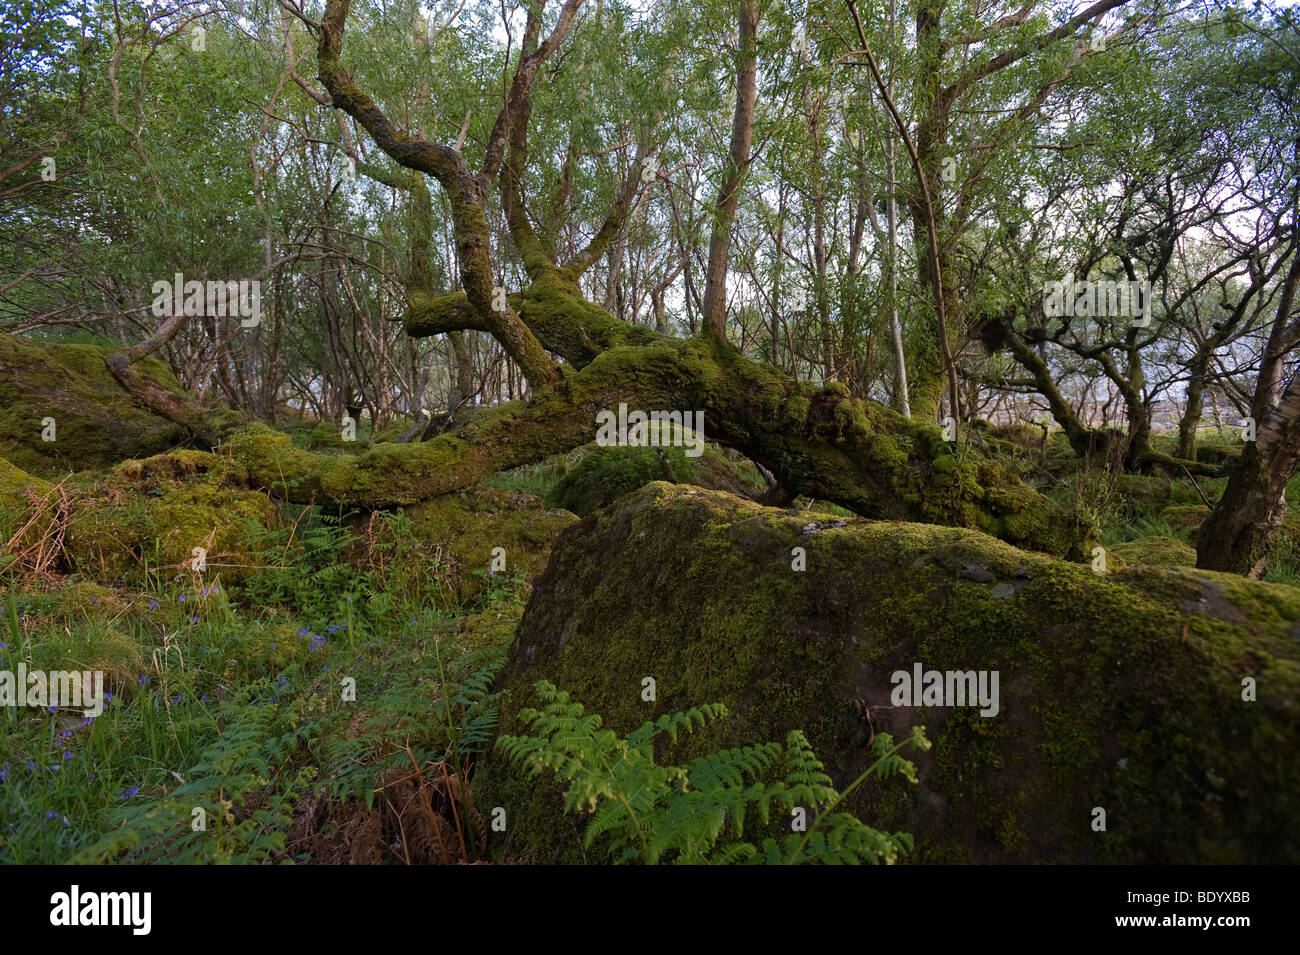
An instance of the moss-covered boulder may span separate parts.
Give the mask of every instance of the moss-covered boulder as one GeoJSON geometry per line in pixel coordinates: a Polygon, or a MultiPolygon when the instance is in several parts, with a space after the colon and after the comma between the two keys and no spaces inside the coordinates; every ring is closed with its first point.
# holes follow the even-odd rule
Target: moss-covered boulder
{"type": "Polygon", "coordinates": [[[492,585],[494,550],[499,547],[504,553],[504,574],[507,579],[519,572],[528,578],[540,574],[546,566],[552,543],[562,529],[577,521],[568,511],[545,508],[536,496],[500,488],[480,487],[453,494],[445,495],[405,508],[405,515],[411,522],[409,533],[435,552],[437,566],[429,568],[446,588],[448,603],[463,605],[472,604],[492,585]]]}
{"type": "MultiPolygon", "coordinates": [[[[919,767],[919,785],[894,781],[861,789],[848,806],[876,828],[914,833],[918,862],[1300,862],[1300,836],[1293,824],[1300,792],[1300,757],[1293,745],[1300,718],[1300,589],[1207,572],[1131,566],[1100,577],[1087,566],[1019,550],[976,531],[924,525],[832,519],[766,508],[719,493],[655,482],[563,532],[530,600],[502,678],[502,732],[520,733],[519,707],[535,705],[534,683],[549,679],[621,733],[661,714],[712,700],[726,703],[732,716],[684,739],[662,756],[678,766],[707,749],[783,739],[791,728],[803,728],[840,785],[861,770],[874,732],[903,737],[915,723],[924,724],[934,749],[908,755],[919,767]],[[999,673],[996,716],[971,706],[910,706],[894,696],[896,670],[911,675],[918,664],[925,670],[999,673]],[[643,680],[656,680],[656,701],[643,701],[643,680]],[[1254,680],[1256,700],[1243,700],[1245,679],[1254,680]]],[[[505,808],[510,830],[495,846],[501,857],[540,861],[581,859],[581,822],[562,813],[556,789],[493,752],[480,763],[474,781],[477,804],[505,808]]]]}
{"type": "Polygon", "coordinates": [[[81,575],[100,581],[120,581],[143,573],[146,567],[172,575],[194,572],[194,547],[205,550],[202,578],[242,579],[263,561],[264,529],[279,525],[279,508],[266,494],[243,487],[240,473],[221,457],[207,452],[182,450],[141,460],[128,460],[98,475],[82,476],[57,487],[0,465],[0,501],[13,501],[14,507],[0,507],[0,527],[20,527],[34,516],[38,527],[55,527],[58,536],[47,530],[51,545],[58,549],[58,563],[47,568],[81,575]]]}
{"type": "Polygon", "coordinates": [[[1123,499],[1131,515],[1144,516],[1156,514],[1163,508],[1171,504],[1171,482],[1168,478],[1136,474],[1121,474],[1115,480],[1115,490],[1123,499]]]}
{"type": "Polygon", "coordinates": [[[1119,557],[1124,565],[1131,565],[1149,567],[1196,567],[1196,551],[1192,546],[1176,538],[1165,536],[1154,536],[1114,545],[1108,549],[1112,554],[1119,557]]]}
{"type": "Polygon", "coordinates": [[[1203,504],[1193,505],[1172,505],[1163,509],[1160,513],[1161,518],[1174,528],[1197,528],[1208,516],[1211,509],[1203,504]]]}
{"type": "MultiPolygon", "coordinates": [[[[103,362],[107,350],[93,345],[42,343],[0,333],[0,454],[22,469],[43,474],[100,468],[125,459],[159,453],[182,442],[186,436],[181,426],[139,405],[120,385],[103,362]]],[[[164,390],[182,395],[179,384],[164,364],[150,358],[135,364],[134,369],[164,390]]]]}
{"type": "Polygon", "coordinates": [[[590,446],[576,465],[565,473],[546,496],[546,506],[565,509],[582,517],[653,481],[695,485],[751,498],[763,490],[763,485],[749,482],[722,452],[707,445],[699,456],[689,456],[684,447],[666,443],[663,447],[590,446]]]}
{"type": "Polygon", "coordinates": [[[36,569],[31,565],[43,562],[42,545],[54,538],[59,516],[57,494],[49,483],[31,475],[0,457],[0,570],[14,563],[27,565],[26,569],[36,569]]]}

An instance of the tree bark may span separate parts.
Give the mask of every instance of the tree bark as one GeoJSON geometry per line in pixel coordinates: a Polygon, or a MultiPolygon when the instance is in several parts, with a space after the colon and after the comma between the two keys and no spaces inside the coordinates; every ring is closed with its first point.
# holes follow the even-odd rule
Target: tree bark
{"type": "Polygon", "coordinates": [[[737,54],[736,102],[728,161],[716,202],[709,247],[704,298],[703,330],[721,341],[726,341],[727,276],[732,227],[739,202],[740,188],[750,165],[756,98],[757,54],[756,37],[759,17],[756,0],[740,0],[739,27],[739,44],[737,54]]]}
{"type": "Polygon", "coordinates": [[[1295,254],[1282,289],[1278,311],[1263,362],[1251,410],[1257,432],[1255,441],[1246,444],[1239,466],[1229,479],[1223,495],[1198,533],[1197,566],[1205,569],[1231,571],[1253,577],[1262,576],[1269,544],[1286,515],[1285,488],[1300,462],[1300,373],[1296,373],[1279,396],[1282,360],[1300,335],[1300,320],[1291,317],[1300,283],[1300,254],[1295,254]]]}

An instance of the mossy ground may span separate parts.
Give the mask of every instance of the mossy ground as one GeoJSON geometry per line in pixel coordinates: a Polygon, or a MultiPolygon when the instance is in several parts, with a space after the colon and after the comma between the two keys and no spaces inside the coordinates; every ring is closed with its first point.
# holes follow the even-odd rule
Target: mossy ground
{"type": "MultiPolygon", "coordinates": [[[[1296,725],[1298,590],[1178,569],[1205,508],[1188,481],[1143,477],[1126,480],[1097,525],[1115,558],[1113,575],[1017,549],[972,530],[850,518],[843,508],[777,511],[697,488],[643,483],[689,464],[717,469],[702,480],[759,482],[723,456],[640,467],[638,454],[565,455],[426,502],[373,514],[275,502],[262,487],[353,488],[363,481],[427,479],[464,438],[403,452],[367,436],[365,447],[333,446],[324,425],[287,434],[254,424],[216,453],[180,450],[46,479],[0,459],[0,544],[27,525],[0,561],[6,622],[0,664],[102,669],[116,702],[99,721],[26,711],[9,720],[0,749],[0,801],[11,830],[0,834],[0,858],[25,861],[183,856],[192,861],[289,861],[298,805],[348,799],[341,780],[371,788],[406,746],[434,766],[462,726],[430,717],[458,682],[513,641],[530,580],[540,579],[513,649],[501,730],[512,731],[536,677],[554,681],[622,731],[664,711],[721,699],[736,715],[688,742],[676,756],[783,737],[802,727],[841,782],[860,768],[872,733],[925,721],[936,744],[914,789],[899,781],[865,790],[853,805],[871,825],[917,835],[916,861],[1296,861],[1288,829],[1298,772],[1288,749],[1296,725]],[[893,710],[887,674],[919,660],[929,669],[1000,669],[1003,713],[988,720],[969,710],[893,710]],[[218,807],[234,786],[241,815],[206,847],[186,835],[183,799],[218,807]],[[572,474],[586,519],[539,501],[572,474]],[[337,674],[358,675],[362,706],[350,712],[338,700],[337,674]],[[222,739],[255,723],[261,744],[232,755],[222,739]],[[55,539],[57,559],[31,574],[31,547],[55,539]],[[1258,679],[1259,702],[1242,703],[1240,680],[1258,679]],[[1108,832],[1091,831],[1093,807],[1108,809],[1108,832]],[[206,546],[208,570],[189,568],[193,546],[206,546]],[[375,464],[363,474],[343,465],[356,453],[375,464]],[[657,679],[657,701],[642,701],[643,677],[657,679]],[[494,547],[505,550],[506,572],[491,574],[494,547]],[[806,550],[806,571],[792,570],[793,547],[806,550]],[[625,470],[627,497],[608,494],[625,470]],[[221,758],[223,776],[197,772],[221,758]]],[[[997,501],[1028,489],[1001,476],[1020,473],[1067,498],[1071,483],[1105,480],[1084,467],[1045,479],[1025,454],[969,455],[920,425],[872,443],[882,465],[921,460],[925,473],[892,489],[935,511],[1016,540],[1043,540],[1061,529],[1034,525],[1043,499],[997,501]]],[[[509,831],[488,838],[494,856],[579,859],[580,820],[563,817],[551,792],[491,756],[473,780],[480,805],[508,807],[509,831]]],[[[1288,522],[1269,573],[1300,577],[1300,524],[1288,522]]],[[[837,395],[812,388],[785,409],[804,423],[837,395]]],[[[33,460],[33,469],[56,475],[75,462],[33,460]]],[[[515,409],[487,416],[484,427],[506,428],[515,409]]],[[[823,427],[852,430],[872,422],[829,419],[823,427]]]]}
{"type": "Polygon", "coordinates": [[[362,521],[278,502],[242,485],[242,471],[221,455],[184,451],[121,464],[53,485],[0,461],[0,526],[19,526],[58,488],[69,503],[49,518],[65,528],[58,562],[34,576],[16,559],[0,565],[0,669],[102,671],[109,699],[103,715],[87,719],[79,709],[9,708],[0,711],[0,862],[134,861],[243,862],[334,861],[341,839],[357,861],[449,861],[481,854],[486,831],[461,783],[466,759],[491,736],[492,709],[463,699],[480,699],[516,628],[531,573],[544,565],[552,538],[574,515],[545,510],[534,497],[500,489],[470,490],[411,514],[379,514],[362,521]],[[212,542],[205,571],[177,566],[195,535],[212,542]],[[507,547],[507,573],[489,574],[489,548],[496,541],[507,547]],[[418,808],[412,819],[387,816],[384,793],[418,808]],[[206,833],[190,829],[192,808],[203,807],[213,822],[206,833]],[[428,850],[434,835],[449,844],[467,840],[455,857],[428,850]],[[427,822],[424,847],[403,844],[402,827],[413,840],[427,822]],[[341,680],[356,680],[356,702],[344,701],[341,680]],[[411,793],[412,763],[419,765],[422,782],[411,793]]]}

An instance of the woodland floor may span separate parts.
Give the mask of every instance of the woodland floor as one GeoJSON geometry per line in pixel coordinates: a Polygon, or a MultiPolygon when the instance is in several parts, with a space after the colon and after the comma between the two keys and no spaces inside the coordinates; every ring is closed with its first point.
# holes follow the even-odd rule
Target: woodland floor
{"type": "MultiPolygon", "coordinates": [[[[11,487],[0,501],[8,543],[0,564],[4,625],[0,634],[0,666],[105,670],[111,699],[98,719],[67,709],[0,708],[0,863],[141,861],[371,863],[467,862],[485,858],[489,821],[466,779],[476,753],[492,745],[496,715],[492,686],[554,532],[575,518],[544,505],[566,473],[575,473],[588,449],[485,481],[490,492],[453,521],[399,512],[364,520],[267,500],[269,517],[241,517],[216,498],[216,521],[236,525],[237,546],[213,550],[203,574],[165,559],[165,541],[128,547],[112,528],[98,527],[99,551],[77,550],[75,527],[61,528],[62,556],[40,553],[56,535],[23,538],[21,530],[43,506],[34,491],[11,487]],[[546,528],[524,545],[531,569],[494,573],[473,539],[522,515],[546,528]],[[357,702],[341,701],[341,682],[356,679],[357,702]],[[192,824],[199,807],[206,815],[206,831],[192,824]]],[[[1224,481],[1127,476],[1079,468],[1057,435],[1044,448],[1035,428],[1000,432],[1005,461],[1066,507],[1092,510],[1103,544],[1128,561],[1192,565],[1195,527],[1224,481]]],[[[125,527],[149,512],[131,510],[204,485],[211,475],[152,481],[127,465],[50,480],[44,500],[101,494],[125,527]]],[[[1300,586],[1300,514],[1293,514],[1277,537],[1266,580],[1300,586]]],[[[297,446],[343,450],[325,428],[290,428],[297,446]]],[[[757,479],[744,460],[711,452],[736,479],[757,479]]],[[[630,488],[661,476],[632,468],[618,478],[630,488]]],[[[1233,435],[1209,434],[1206,447],[1232,448],[1233,435]]],[[[565,504],[584,509],[570,479],[565,504]]]]}

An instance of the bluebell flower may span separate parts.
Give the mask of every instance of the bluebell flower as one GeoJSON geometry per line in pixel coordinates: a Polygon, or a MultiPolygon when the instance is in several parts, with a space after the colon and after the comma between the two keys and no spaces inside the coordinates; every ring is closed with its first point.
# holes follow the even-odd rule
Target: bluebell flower
{"type": "Polygon", "coordinates": [[[65,751],[62,758],[65,760],[70,759],[74,756],[70,751],[65,751]]]}
{"type": "Polygon", "coordinates": [[[105,692],[105,702],[112,701],[113,697],[112,692],[105,692]]]}
{"type": "Polygon", "coordinates": [[[9,766],[7,763],[0,767],[0,783],[6,782],[9,766]]]}
{"type": "Polygon", "coordinates": [[[26,767],[30,770],[34,770],[38,768],[36,762],[29,760],[26,767]]]}
{"type": "Polygon", "coordinates": [[[123,793],[121,797],[124,800],[135,796],[139,791],[139,786],[132,786],[123,793]]]}
{"type": "Polygon", "coordinates": [[[53,810],[46,812],[45,816],[46,820],[54,818],[58,816],[58,812],[53,810]]]}
{"type": "Polygon", "coordinates": [[[160,605],[156,599],[150,601],[150,609],[155,609],[160,605]]]}
{"type": "Polygon", "coordinates": [[[150,678],[146,675],[142,674],[137,682],[141,685],[149,685],[151,682],[150,678]]]}

